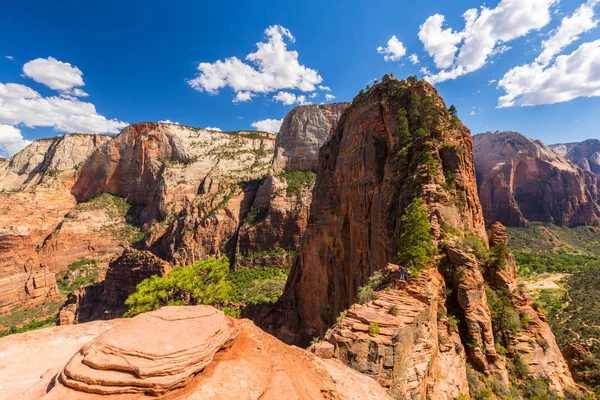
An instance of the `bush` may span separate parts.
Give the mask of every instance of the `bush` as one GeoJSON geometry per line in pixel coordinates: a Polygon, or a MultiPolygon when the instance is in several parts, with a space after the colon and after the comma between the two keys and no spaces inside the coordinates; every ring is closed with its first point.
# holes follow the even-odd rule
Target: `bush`
{"type": "Polygon", "coordinates": [[[388,310],[388,313],[393,316],[397,316],[399,311],[398,307],[395,305],[391,305],[388,310]]]}
{"type": "Polygon", "coordinates": [[[360,304],[364,304],[377,298],[376,291],[382,288],[387,282],[386,278],[380,271],[376,271],[369,279],[368,284],[358,289],[357,300],[360,304]]]}
{"type": "Polygon", "coordinates": [[[455,316],[451,315],[448,318],[448,327],[450,332],[454,332],[456,333],[459,331],[458,322],[457,318],[455,316]]]}
{"type": "Polygon", "coordinates": [[[286,196],[290,197],[295,196],[299,199],[302,195],[302,191],[312,187],[314,183],[316,178],[316,174],[311,171],[300,171],[297,170],[293,171],[284,171],[278,176],[287,182],[286,196]]]}
{"type": "Polygon", "coordinates": [[[131,317],[144,312],[152,311],[166,305],[189,305],[204,304],[218,306],[223,306],[230,301],[233,291],[231,283],[226,279],[229,271],[229,261],[226,257],[219,259],[210,259],[194,263],[191,267],[175,266],[165,277],[153,276],[144,280],[136,286],[136,290],[124,303],[130,307],[125,316],[131,317]]]}
{"type": "Polygon", "coordinates": [[[379,333],[380,335],[380,328],[377,322],[371,322],[368,329],[369,329],[369,334],[372,336],[377,336],[379,333]]]}
{"type": "Polygon", "coordinates": [[[60,292],[65,295],[79,288],[93,284],[98,280],[100,271],[99,264],[99,260],[84,258],[70,264],[67,268],[67,270],[64,275],[57,277],[56,281],[60,292]]]}
{"type": "Polygon", "coordinates": [[[433,236],[430,231],[430,226],[427,210],[422,199],[416,198],[407,208],[405,214],[400,218],[401,231],[398,241],[399,252],[398,257],[399,262],[406,265],[413,265],[417,271],[427,268],[433,257],[436,253],[435,245],[433,241],[433,236]]]}

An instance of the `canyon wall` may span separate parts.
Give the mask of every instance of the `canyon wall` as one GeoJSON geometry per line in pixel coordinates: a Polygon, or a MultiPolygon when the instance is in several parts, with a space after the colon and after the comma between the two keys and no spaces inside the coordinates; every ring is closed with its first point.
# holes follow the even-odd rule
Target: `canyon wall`
{"type": "Polygon", "coordinates": [[[484,134],[475,135],[473,139],[475,162],[479,195],[487,226],[497,221],[509,226],[526,226],[530,220],[570,227],[580,225],[598,225],[600,220],[599,192],[595,175],[579,168],[566,158],[558,155],[540,141],[534,141],[516,132],[489,132],[484,134]]]}

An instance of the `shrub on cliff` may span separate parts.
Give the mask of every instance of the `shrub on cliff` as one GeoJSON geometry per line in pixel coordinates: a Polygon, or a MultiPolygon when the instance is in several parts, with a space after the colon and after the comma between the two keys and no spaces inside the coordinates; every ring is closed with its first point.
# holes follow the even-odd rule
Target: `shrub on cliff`
{"type": "Polygon", "coordinates": [[[125,316],[134,316],[141,313],[154,310],[166,305],[189,305],[204,304],[222,306],[228,303],[232,295],[232,284],[226,279],[229,271],[229,262],[226,257],[219,259],[210,259],[194,263],[191,267],[175,266],[165,277],[155,276],[146,279],[136,286],[136,291],[124,302],[130,307],[125,316]]]}
{"type": "Polygon", "coordinates": [[[401,227],[401,232],[398,241],[399,250],[398,257],[398,261],[402,264],[408,266],[412,264],[417,270],[426,269],[436,252],[436,249],[430,229],[430,224],[428,218],[428,213],[425,207],[422,199],[417,198],[408,206],[400,221],[401,227]]]}

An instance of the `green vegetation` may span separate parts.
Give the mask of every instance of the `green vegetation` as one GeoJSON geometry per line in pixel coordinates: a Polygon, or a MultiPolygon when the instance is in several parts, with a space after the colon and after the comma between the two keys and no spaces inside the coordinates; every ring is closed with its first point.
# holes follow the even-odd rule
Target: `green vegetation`
{"type": "Polygon", "coordinates": [[[184,166],[191,164],[197,161],[198,160],[198,156],[194,156],[187,158],[181,159],[173,157],[161,156],[163,157],[158,157],[158,160],[162,162],[165,165],[169,167],[184,166]]]}
{"type": "Polygon", "coordinates": [[[251,226],[256,224],[260,221],[265,218],[268,212],[268,208],[251,208],[251,209],[248,213],[244,222],[246,224],[251,226]]]}
{"type": "Polygon", "coordinates": [[[512,303],[511,294],[508,292],[486,288],[486,292],[487,302],[491,312],[492,324],[494,331],[495,342],[500,344],[506,348],[509,344],[510,335],[517,335],[521,328],[521,319],[518,313],[516,312],[512,303]]]}
{"type": "Polygon", "coordinates": [[[59,175],[62,171],[58,169],[48,169],[45,173],[51,177],[55,177],[59,175]]]}
{"type": "Polygon", "coordinates": [[[456,109],[455,105],[451,105],[448,109],[449,113],[453,116],[451,117],[457,117],[457,107],[456,109]]]}
{"type": "Polygon", "coordinates": [[[35,329],[43,328],[56,325],[56,313],[63,303],[63,300],[41,304],[31,307],[20,306],[16,307],[0,318],[0,337],[6,336],[11,334],[20,333],[35,329]]]}
{"type": "Polygon", "coordinates": [[[155,276],[146,279],[137,286],[136,291],[125,301],[129,308],[126,316],[133,316],[143,312],[151,311],[165,305],[190,305],[203,304],[212,305],[223,310],[229,315],[235,316],[240,314],[239,305],[256,304],[267,304],[276,302],[282,293],[290,270],[271,268],[242,269],[233,272],[229,272],[229,262],[227,258],[220,259],[209,259],[197,262],[190,266],[175,266],[165,277],[155,276]]]}
{"type": "Polygon", "coordinates": [[[357,300],[359,304],[364,304],[370,301],[377,299],[376,291],[382,288],[387,282],[386,278],[380,271],[376,271],[369,279],[367,284],[359,289],[357,296],[357,300]]]}
{"type": "Polygon", "coordinates": [[[137,222],[134,217],[137,210],[139,215],[140,207],[128,204],[124,199],[109,193],[104,193],[79,206],[83,209],[94,210],[105,210],[108,216],[113,220],[112,223],[105,226],[101,229],[106,231],[116,238],[127,242],[132,245],[140,242],[145,239],[145,234],[139,230],[137,222]]]}
{"type": "Polygon", "coordinates": [[[289,269],[284,269],[261,267],[262,268],[240,269],[229,274],[228,279],[231,282],[233,289],[231,296],[231,301],[235,303],[250,304],[256,304],[275,303],[282,294],[289,273],[289,269]]]}
{"type": "Polygon", "coordinates": [[[371,336],[377,336],[379,333],[380,335],[380,328],[377,322],[371,322],[368,329],[371,336]]]}
{"type": "Polygon", "coordinates": [[[175,266],[165,277],[153,276],[144,280],[136,287],[136,291],[124,303],[130,307],[125,316],[134,316],[141,313],[154,310],[166,305],[187,305],[206,304],[224,308],[230,301],[233,290],[231,283],[226,279],[229,271],[229,261],[226,257],[219,259],[210,259],[194,263],[191,267],[175,266]]]}
{"type": "Polygon", "coordinates": [[[398,241],[399,252],[398,255],[398,261],[409,268],[413,269],[412,273],[416,276],[419,271],[427,268],[433,257],[436,253],[436,249],[430,229],[427,210],[422,199],[416,198],[407,208],[404,215],[400,218],[401,231],[398,241]]]}
{"type": "Polygon", "coordinates": [[[557,272],[574,273],[592,269],[596,270],[600,268],[600,258],[591,256],[568,254],[535,254],[520,252],[514,254],[517,262],[519,274],[522,276],[528,276],[534,273],[553,273],[557,272]]]}
{"type": "Polygon", "coordinates": [[[248,250],[244,253],[244,257],[252,258],[273,257],[281,257],[287,255],[294,256],[296,252],[295,250],[288,250],[280,248],[269,249],[271,250],[258,251],[248,250]]]}
{"type": "Polygon", "coordinates": [[[393,316],[397,316],[399,312],[399,310],[398,306],[394,305],[391,305],[388,309],[388,313],[393,316]]]}
{"type": "Polygon", "coordinates": [[[300,171],[297,170],[293,171],[285,171],[281,172],[278,176],[279,177],[287,182],[286,195],[289,197],[296,196],[299,200],[301,199],[303,190],[312,188],[314,184],[316,178],[316,174],[311,171],[300,171]]]}
{"type": "Polygon", "coordinates": [[[58,288],[63,295],[66,295],[71,292],[82,287],[95,283],[98,280],[100,271],[99,264],[99,260],[83,258],[69,265],[66,272],[60,277],[56,278],[58,288]]]}

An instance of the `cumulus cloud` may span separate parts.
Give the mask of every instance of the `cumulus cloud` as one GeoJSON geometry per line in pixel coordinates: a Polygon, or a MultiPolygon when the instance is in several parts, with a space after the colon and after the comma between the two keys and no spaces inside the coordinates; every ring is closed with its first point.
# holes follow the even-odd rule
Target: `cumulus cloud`
{"type": "Polygon", "coordinates": [[[207,127],[204,129],[211,131],[222,132],[222,130],[220,128],[216,127],[207,127]]]}
{"type": "Polygon", "coordinates": [[[24,139],[19,129],[13,126],[0,124],[0,157],[10,157],[18,152],[24,148],[32,142],[24,139]]]}
{"type": "Polygon", "coordinates": [[[531,64],[515,67],[505,74],[498,84],[507,94],[499,98],[498,107],[527,106],[565,102],[580,97],[587,97],[600,96],[600,40],[592,42],[583,44],[570,54],[558,56],[553,64],[547,67],[535,62],[531,64]]]}
{"type": "Polygon", "coordinates": [[[266,120],[261,120],[253,122],[251,126],[260,131],[262,131],[274,133],[278,133],[280,129],[283,119],[264,119],[266,120]]]}
{"type": "Polygon", "coordinates": [[[180,125],[180,123],[178,122],[172,121],[168,119],[164,120],[157,121],[160,123],[172,124],[176,125],[180,125]]]}
{"type": "Polygon", "coordinates": [[[84,102],[74,97],[68,98],[57,96],[44,97],[34,90],[27,86],[13,83],[4,84],[0,83],[0,123],[13,125],[22,124],[28,127],[53,127],[56,131],[71,132],[104,133],[118,133],[127,123],[114,119],[108,119],[98,113],[92,103],[84,102]]]}
{"type": "Polygon", "coordinates": [[[40,58],[27,62],[23,67],[23,71],[24,75],[39,83],[43,84],[54,90],[61,91],[69,91],[75,87],[84,85],[82,76],[83,74],[80,69],[66,62],[62,62],[52,57],[46,59],[40,58]]]}
{"type": "Polygon", "coordinates": [[[595,11],[594,8],[600,1],[600,0],[589,0],[580,6],[571,16],[563,18],[561,24],[550,38],[542,42],[542,53],[536,58],[536,62],[545,66],[558,54],[566,47],[570,44],[579,39],[580,35],[598,26],[598,20],[594,18],[595,11]]]}
{"type": "Polygon", "coordinates": [[[290,105],[297,104],[304,105],[311,104],[311,102],[307,100],[305,95],[301,95],[297,96],[292,93],[280,91],[273,97],[273,101],[281,102],[284,105],[290,105]]]}
{"type": "Polygon", "coordinates": [[[233,101],[235,103],[243,102],[247,102],[251,100],[254,95],[253,93],[245,91],[239,91],[241,92],[237,92],[235,97],[233,101]]]}
{"type": "Polygon", "coordinates": [[[331,101],[335,99],[337,97],[331,94],[325,94],[325,98],[327,101],[331,101]]]}
{"type": "Polygon", "coordinates": [[[236,100],[241,101],[249,101],[248,94],[238,96],[237,92],[260,93],[268,93],[283,89],[297,89],[301,91],[314,91],[317,85],[322,82],[322,78],[317,71],[300,64],[298,58],[298,52],[287,49],[287,43],[293,43],[295,39],[289,30],[279,25],[267,27],[265,34],[267,41],[256,43],[257,51],[249,54],[245,57],[245,62],[236,57],[229,58],[211,63],[203,62],[198,65],[198,73],[196,77],[188,81],[189,85],[198,91],[216,94],[224,87],[231,87],[236,93],[236,100]]]}
{"type": "Polygon", "coordinates": [[[581,34],[595,28],[598,24],[594,8],[600,0],[588,0],[575,10],[571,16],[564,17],[557,29],[553,31],[549,38],[543,41],[541,53],[532,63],[514,67],[503,76],[498,83],[498,87],[504,90],[506,94],[498,99],[498,107],[527,106],[565,102],[580,97],[600,96],[600,40],[583,44],[570,54],[557,55],[569,45],[579,39],[581,34]]]}
{"type": "Polygon", "coordinates": [[[315,93],[311,93],[309,97],[312,99],[316,98],[318,95],[318,93],[314,92],[315,93]]]}
{"type": "Polygon", "coordinates": [[[424,78],[433,84],[458,77],[482,68],[493,57],[511,48],[506,43],[523,36],[532,31],[541,29],[551,21],[551,8],[560,0],[502,0],[493,10],[482,5],[481,10],[475,9],[469,9],[463,15],[465,25],[463,31],[454,31],[450,28],[444,29],[445,16],[438,14],[429,17],[420,28],[419,38],[428,52],[434,59],[434,63],[439,71],[424,78]]]}
{"type": "Polygon", "coordinates": [[[330,87],[321,85],[318,86],[319,90],[326,91],[331,91],[330,87]]]}
{"type": "Polygon", "coordinates": [[[409,61],[414,65],[418,64],[419,62],[419,60],[418,55],[413,53],[409,55],[409,61]]]}
{"type": "Polygon", "coordinates": [[[384,55],[384,61],[397,61],[401,59],[406,53],[406,49],[402,42],[398,40],[394,34],[388,41],[386,47],[379,46],[377,49],[377,53],[384,55]]]}

